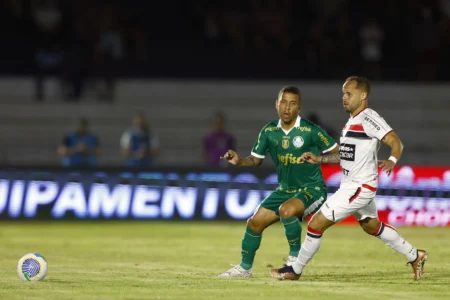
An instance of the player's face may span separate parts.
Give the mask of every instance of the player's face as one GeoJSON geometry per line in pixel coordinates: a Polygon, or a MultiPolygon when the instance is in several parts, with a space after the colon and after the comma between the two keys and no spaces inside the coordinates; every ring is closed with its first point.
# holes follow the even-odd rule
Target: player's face
{"type": "Polygon", "coordinates": [[[357,88],[357,83],[354,81],[348,81],[344,83],[342,91],[343,93],[343,106],[346,112],[350,113],[351,114],[361,107],[363,104],[366,97],[366,93],[363,91],[357,88]]]}
{"type": "Polygon", "coordinates": [[[280,118],[283,122],[289,124],[294,121],[295,122],[300,110],[300,100],[298,96],[298,95],[290,93],[283,93],[276,103],[276,107],[280,118]]]}

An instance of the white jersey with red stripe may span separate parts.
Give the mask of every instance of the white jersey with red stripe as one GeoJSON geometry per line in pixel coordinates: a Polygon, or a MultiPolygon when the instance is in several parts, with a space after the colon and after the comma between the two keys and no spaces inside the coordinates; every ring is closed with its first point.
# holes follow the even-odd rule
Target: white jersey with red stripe
{"type": "Polygon", "coordinates": [[[366,108],[358,114],[350,118],[344,127],[340,139],[340,163],[343,173],[342,183],[349,182],[353,182],[361,184],[377,182],[378,174],[378,166],[377,157],[380,141],[393,130],[378,113],[370,108],[366,108]]]}

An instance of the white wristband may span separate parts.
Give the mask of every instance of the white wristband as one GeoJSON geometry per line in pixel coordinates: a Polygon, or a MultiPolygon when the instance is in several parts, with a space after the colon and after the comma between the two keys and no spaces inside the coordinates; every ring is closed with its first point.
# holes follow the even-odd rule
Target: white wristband
{"type": "Polygon", "coordinates": [[[396,160],[398,159],[393,156],[391,156],[387,159],[390,160],[393,162],[395,163],[393,164],[396,164],[398,160],[396,160]]]}

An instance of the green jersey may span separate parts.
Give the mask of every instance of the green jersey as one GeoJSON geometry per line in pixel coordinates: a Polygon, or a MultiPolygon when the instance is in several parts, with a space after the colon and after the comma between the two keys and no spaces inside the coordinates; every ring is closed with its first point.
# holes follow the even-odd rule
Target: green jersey
{"type": "Polygon", "coordinates": [[[252,149],[251,155],[263,160],[268,152],[272,159],[277,166],[278,182],[282,189],[290,190],[313,186],[316,187],[325,186],[324,178],[321,171],[320,164],[300,163],[300,156],[305,152],[311,152],[319,156],[321,152],[326,152],[330,151],[337,145],[333,138],[328,135],[321,127],[305,119],[298,117],[294,126],[288,132],[281,128],[281,120],[276,120],[269,123],[262,129],[252,149]]]}

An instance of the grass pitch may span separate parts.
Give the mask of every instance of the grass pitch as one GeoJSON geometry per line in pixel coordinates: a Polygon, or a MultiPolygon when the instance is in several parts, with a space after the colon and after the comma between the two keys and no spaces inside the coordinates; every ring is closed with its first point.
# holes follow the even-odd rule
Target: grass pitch
{"type": "Polygon", "coordinates": [[[411,300],[450,299],[450,228],[399,228],[400,233],[417,247],[429,250],[429,258],[425,268],[425,276],[421,282],[413,282],[411,268],[405,265],[405,258],[392,250],[377,239],[367,235],[358,227],[336,226],[325,233],[321,249],[305,270],[302,278],[298,281],[276,281],[269,276],[269,265],[281,266],[288,250],[282,225],[277,223],[264,232],[262,244],[257,254],[254,267],[254,279],[218,279],[217,275],[240,261],[240,245],[245,223],[185,222],[143,222],[0,222],[0,299],[10,300],[17,299],[247,299],[275,299],[285,297],[291,299],[375,299],[400,299],[411,300]],[[43,281],[34,283],[24,282],[19,279],[16,271],[19,258],[29,252],[38,252],[47,259],[49,267],[48,275],[43,281]]]}

